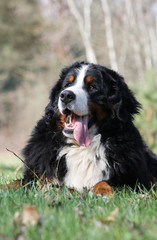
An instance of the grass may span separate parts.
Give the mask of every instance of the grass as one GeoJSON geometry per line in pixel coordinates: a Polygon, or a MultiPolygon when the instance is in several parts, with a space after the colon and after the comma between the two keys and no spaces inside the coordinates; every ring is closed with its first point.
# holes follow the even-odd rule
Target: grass
{"type": "MultiPolygon", "coordinates": [[[[107,197],[97,196],[91,193],[84,192],[83,195],[76,192],[70,193],[66,187],[62,189],[50,189],[45,191],[38,189],[33,185],[28,191],[21,187],[21,188],[17,190],[10,189],[0,190],[0,239],[19,239],[23,237],[22,239],[40,240],[41,239],[46,240],[50,239],[65,240],[71,239],[76,240],[96,239],[121,240],[123,239],[128,240],[134,239],[143,240],[156,239],[157,233],[157,193],[153,190],[149,193],[142,193],[138,194],[125,187],[121,190],[115,189],[114,196],[107,197]],[[25,225],[21,224],[23,216],[23,207],[27,204],[35,207],[40,217],[40,222],[34,225],[29,223],[25,225]],[[19,212],[20,216],[20,220],[15,219],[15,212],[19,212]]],[[[5,160],[5,165],[0,157],[0,165],[1,173],[0,182],[3,183],[7,181],[11,181],[15,176],[14,172],[15,168],[11,167],[7,168],[6,159],[5,160]]],[[[21,169],[16,177],[21,177],[21,169]]]]}

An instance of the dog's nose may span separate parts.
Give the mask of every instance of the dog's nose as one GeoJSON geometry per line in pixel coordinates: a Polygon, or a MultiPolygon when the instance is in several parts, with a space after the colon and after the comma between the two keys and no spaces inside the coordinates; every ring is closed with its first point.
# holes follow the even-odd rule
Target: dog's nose
{"type": "Polygon", "coordinates": [[[71,101],[75,100],[75,95],[72,91],[66,90],[65,90],[61,92],[60,97],[61,101],[65,103],[66,104],[70,103],[71,101]]]}

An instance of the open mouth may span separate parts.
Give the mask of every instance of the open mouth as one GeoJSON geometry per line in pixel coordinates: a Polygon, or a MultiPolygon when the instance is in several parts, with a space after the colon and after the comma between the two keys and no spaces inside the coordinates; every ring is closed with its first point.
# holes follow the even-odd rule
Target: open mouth
{"type": "Polygon", "coordinates": [[[90,140],[88,131],[88,127],[89,119],[88,115],[83,116],[79,116],[72,112],[69,112],[66,118],[65,126],[63,131],[65,132],[63,133],[70,135],[68,134],[73,135],[74,138],[80,146],[88,146],[90,144],[90,140]]]}
{"type": "Polygon", "coordinates": [[[78,116],[76,114],[72,113],[69,115],[68,114],[65,124],[65,128],[72,130],[76,127],[76,120],[75,120],[78,116]]]}

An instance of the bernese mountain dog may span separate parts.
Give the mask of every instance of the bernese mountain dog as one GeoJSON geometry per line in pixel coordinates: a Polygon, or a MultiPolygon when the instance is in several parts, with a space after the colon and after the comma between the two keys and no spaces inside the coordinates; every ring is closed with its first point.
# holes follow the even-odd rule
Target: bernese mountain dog
{"type": "Polygon", "coordinates": [[[90,189],[98,183],[102,181],[112,186],[120,186],[127,185],[134,189],[138,187],[150,190],[151,186],[151,179],[157,177],[157,156],[150,151],[142,139],[140,134],[133,122],[134,114],[138,114],[141,106],[134,96],[122,77],[116,72],[105,67],[91,63],[77,62],[63,69],[57,82],[52,89],[48,105],[45,109],[45,114],[37,123],[27,144],[23,150],[25,160],[24,179],[28,181],[33,180],[35,175],[49,179],[55,184],[60,185],[64,184],[66,186],[81,191],[85,188],[90,189]]]}

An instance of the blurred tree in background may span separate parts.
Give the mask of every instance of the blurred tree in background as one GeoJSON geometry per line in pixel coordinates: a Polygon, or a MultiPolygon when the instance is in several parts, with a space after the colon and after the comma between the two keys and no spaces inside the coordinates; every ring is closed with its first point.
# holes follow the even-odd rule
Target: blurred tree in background
{"type": "Polygon", "coordinates": [[[148,70],[145,76],[145,83],[144,85],[140,84],[136,89],[134,89],[139,99],[142,104],[143,108],[141,111],[140,115],[136,116],[135,122],[137,126],[140,130],[142,135],[147,143],[151,148],[151,149],[157,153],[157,103],[157,95],[156,76],[156,72],[153,70],[148,70]]]}
{"type": "Polygon", "coordinates": [[[43,25],[41,16],[39,12],[39,8],[35,0],[31,1],[23,0],[20,1],[20,5],[18,0],[8,0],[0,2],[0,103],[1,101],[0,108],[0,127],[2,128],[9,127],[10,123],[14,125],[14,121],[16,121],[16,104],[19,100],[18,95],[18,91],[16,91],[23,83],[32,80],[32,73],[40,69],[40,65],[33,64],[38,55],[39,57],[42,50],[42,29],[43,25]]]}
{"type": "Polygon", "coordinates": [[[154,150],[157,145],[157,110],[156,106],[157,94],[157,4],[156,0],[100,0],[96,1],[92,0],[31,0],[6,0],[0,2],[0,129],[1,133],[0,138],[0,151],[4,149],[10,142],[14,143],[15,148],[21,147],[35,123],[39,118],[43,112],[44,108],[48,101],[49,92],[51,87],[57,79],[60,71],[64,66],[70,64],[75,61],[83,60],[98,63],[112,68],[116,70],[125,77],[125,80],[136,90],[139,100],[143,106],[143,110],[140,116],[137,117],[136,122],[146,140],[154,150]]]}
{"type": "Polygon", "coordinates": [[[41,42],[42,34],[41,30],[43,26],[41,17],[39,13],[39,8],[35,0],[31,1],[23,0],[20,1],[20,5],[18,0],[9,0],[5,1],[0,1],[0,31],[1,35],[0,42],[1,62],[0,67],[0,77],[1,91],[10,91],[14,90],[24,81],[27,76],[27,72],[32,69],[32,65],[35,58],[41,51],[41,42]]]}

